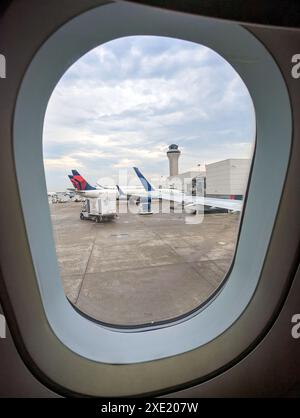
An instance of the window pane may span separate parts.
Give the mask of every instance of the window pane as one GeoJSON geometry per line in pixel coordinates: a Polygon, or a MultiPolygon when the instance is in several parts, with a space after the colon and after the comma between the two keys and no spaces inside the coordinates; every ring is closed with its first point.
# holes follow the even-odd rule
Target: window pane
{"type": "Polygon", "coordinates": [[[66,295],[79,310],[97,320],[111,324],[128,325],[151,324],[176,318],[189,313],[210,299],[221,285],[232,262],[238,235],[240,216],[247,183],[255,136],[255,118],[251,98],[243,82],[231,66],[215,52],[201,45],[177,39],[143,36],[121,38],[95,48],[70,67],[56,87],[49,102],[44,125],[44,161],[51,215],[61,278],[66,295]]]}

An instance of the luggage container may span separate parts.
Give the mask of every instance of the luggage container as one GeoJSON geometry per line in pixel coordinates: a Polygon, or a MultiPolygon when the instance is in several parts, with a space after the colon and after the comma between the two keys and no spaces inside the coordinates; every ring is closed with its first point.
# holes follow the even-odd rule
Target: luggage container
{"type": "Polygon", "coordinates": [[[98,223],[106,219],[113,219],[117,217],[117,203],[116,205],[117,194],[115,190],[106,190],[101,193],[100,197],[94,198],[87,198],[84,203],[82,210],[80,214],[80,220],[90,219],[95,221],[98,223]]]}

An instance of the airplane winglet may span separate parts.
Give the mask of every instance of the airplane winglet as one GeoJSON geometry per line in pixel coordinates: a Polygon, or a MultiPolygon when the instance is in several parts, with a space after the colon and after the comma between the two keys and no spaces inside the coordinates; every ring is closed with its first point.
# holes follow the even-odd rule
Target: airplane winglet
{"type": "Polygon", "coordinates": [[[116,184],[117,189],[121,197],[122,196],[126,196],[126,192],[125,194],[124,192],[120,187],[120,186],[116,184]]]}

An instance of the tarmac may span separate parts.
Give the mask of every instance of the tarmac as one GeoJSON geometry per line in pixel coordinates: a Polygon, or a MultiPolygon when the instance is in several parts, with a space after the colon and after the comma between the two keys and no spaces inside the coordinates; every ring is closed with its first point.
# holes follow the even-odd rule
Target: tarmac
{"type": "MultiPolygon", "coordinates": [[[[192,219],[193,215],[182,213],[156,213],[152,215],[143,215],[128,213],[121,213],[118,219],[101,223],[79,219],[81,203],[69,202],[50,205],[56,249],[62,282],[67,298],[83,313],[101,322],[117,325],[134,325],[149,324],[172,319],[187,313],[196,308],[208,299],[216,290],[224,279],[232,261],[239,227],[239,213],[213,213],[205,214],[202,224],[187,224],[186,220],[192,219]]],[[[119,201],[122,212],[126,210],[127,201],[119,201]]]]}

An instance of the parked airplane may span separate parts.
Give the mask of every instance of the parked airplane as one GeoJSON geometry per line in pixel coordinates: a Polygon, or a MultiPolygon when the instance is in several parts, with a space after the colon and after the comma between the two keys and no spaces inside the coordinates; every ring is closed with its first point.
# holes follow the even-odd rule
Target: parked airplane
{"type": "Polygon", "coordinates": [[[145,190],[151,198],[159,198],[165,200],[173,201],[177,203],[184,204],[185,209],[190,210],[196,210],[202,207],[218,208],[225,209],[232,211],[241,211],[243,202],[241,200],[229,199],[224,199],[207,197],[201,196],[190,196],[177,189],[170,189],[166,188],[156,189],[151,184],[145,177],[137,167],[133,167],[134,170],[141,182],[145,190]]]}
{"type": "Polygon", "coordinates": [[[119,198],[126,198],[132,195],[145,195],[144,190],[145,189],[134,186],[122,186],[122,194],[117,186],[104,186],[97,183],[97,186],[91,186],[80,174],[77,170],[72,170],[72,175],[67,175],[75,188],[77,194],[81,196],[88,197],[98,197],[101,195],[101,191],[108,190],[118,191],[119,198]]]}
{"type": "Polygon", "coordinates": [[[83,197],[90,198],[96,198],[100,197],[103,193],[104,190],[107,192],[108,190],[101,188],[103,187],[95,187],[90,185],[80,174],[77,170],[72,170],[72,175],[68,175],[69,178],[71,182],[75,188],[76,194],[77,194],[83,197]]]}

